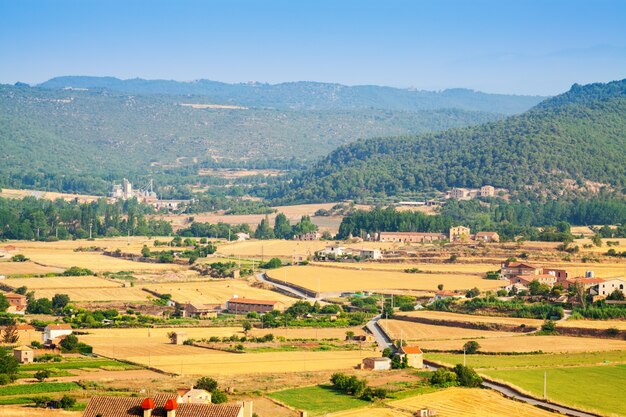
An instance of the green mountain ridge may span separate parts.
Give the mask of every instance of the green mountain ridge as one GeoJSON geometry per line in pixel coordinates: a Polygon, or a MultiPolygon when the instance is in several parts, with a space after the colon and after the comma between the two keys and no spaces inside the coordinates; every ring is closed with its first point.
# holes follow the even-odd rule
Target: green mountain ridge
{"type": "Polygon", "coordinates": [[[548,99],[524,114],[477,126],[415,136],[368,139],[343,146],[289,182],[276,183],[262,191],[263,195],[279,203],[332,201],[394,196],[429,190],[445,191],[452,187],[478,187],[487,184],[508,189],[516,193],[529,193],[537,195],[558,195],[576,188],[606,187],[623,193],[626,183],[626,79],[605,84],[575,85],[567,93],[548,99]]]}
{"type": "Polygon", "coordinates": [[[305,81],[274,84],[252,82],[248,83],[231,84],[208,80],[199,80],[188,82],[168,80],[147,80],[138,78],[125,80],[112,77],[63,76],[54,78],[38,85],[42,88],[53,89],[71,88],[105,90],[138,94],[160,94],[208,97],[218,104],[240,105],[254,107],[301,110],[352,110],[379,109],[398,111],[415,111],[449,109],[450,108],[510,115],[524,112],[541,101],[546,97],[497,94],[491,94],[460,88],[437,91],[412,90],[370,85],[349,86],[333,83],[309,82],[305,81]]]}

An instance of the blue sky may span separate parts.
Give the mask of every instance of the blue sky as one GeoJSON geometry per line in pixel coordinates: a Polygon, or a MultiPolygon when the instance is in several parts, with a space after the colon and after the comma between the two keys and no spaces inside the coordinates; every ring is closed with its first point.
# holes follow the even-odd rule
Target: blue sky
{"type": "Polygon", "coordinates": [[[0,0],[0,83],[28,82],[37,83],[58,75],[108,75],[125,78],[193,80],[203,78],[229,82],[259,81],[272,83],[303,80],[357,84],[374,84],[435,90],[462,86],[488,92],[549,95],[564,91],[572,84],[626,78],[626,0],[439,0],[435,1],[365,0],[265,1],[211,0],[106,0],[0,0]]]}

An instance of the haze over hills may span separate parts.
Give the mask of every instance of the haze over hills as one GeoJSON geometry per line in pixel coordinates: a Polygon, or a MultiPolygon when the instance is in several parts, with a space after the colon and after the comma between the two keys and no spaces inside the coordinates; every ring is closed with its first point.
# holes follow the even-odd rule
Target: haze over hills
{"type": "Polygon", "coordinates": [[[626,179],[626,79],[605,84],[575,85],[566,93],[546,100],[524,114],[478,126],[416,136],[370,139],[342,146],[311,168],[296,177],[289,183],[280,183],[269,189],[267,196],[281,202],[310,201],[333,201],[341,199],[392,196],[427,190],[446,190],[452,187],[477,187],[488,184],[509,189],[515,192],[528,191],[532,193],[557,195],[568,190],[595,191],[604,186],[608,189],[623,192],[626,179]]]}
{"type": "Polygon", "coordinates": [[[76,88],[99,89],[137,94],[156,94],[206,96],[220,104],[230,104],[254,107],[309,110],[336,110],[377,109],[400,111],[415,111],[445,109],[451,108],[464,110],[506,114],[521,113],[538,103],[546,97],[497,94],[489,94],[461,88],[444,90],[439,92],[413,90],[371,85],[348,86],[339,84],[312,82],[295,82],[272,84],[252,82],[248,83],[230,84],[208,80],[199,80],[188,82],[168,80],[147,80],[139,78],[124,80],[112,77],[64,76],[51,79],[38,86],[50,89],[76,88]]]}

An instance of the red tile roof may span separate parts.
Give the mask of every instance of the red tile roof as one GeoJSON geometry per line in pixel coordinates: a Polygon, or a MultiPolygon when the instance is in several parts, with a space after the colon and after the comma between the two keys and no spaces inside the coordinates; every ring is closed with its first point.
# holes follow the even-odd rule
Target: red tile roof
{"type": "Polygon", "coordinates": [[[505,266],[509,268],[513,268],[532,269],[539,269],[539,267],[530,264],[518,262],[505,262],[505,266]]]}
{"type": "Polygon", "coordinates": [[[406,354],[421,354],[423,353],[419,347],[415,346],[404,346],[403,348],[402,346],[402,351],[406,354]]]}
{"type": "MultiPolygon", "coordinates": [[[[100,414],[103,417],[130,417],[143,416],[142,404],[146,398],[138,397],[117,397],[95,396],[90,399],[82,417],[95,417],[100,414]]],[[[232,404],[228,405],[224,404],[177,404],[176,417],[237,417],[241,410],[242,406],[232,404]]],[[[176,394],[158,394],[151,397],[154,401],[153,417],[167,417],[166,405],[168,401],[172,401],[176,394]]]]}
{"type": "Polygon", "coordinates": [[[231,303],[248,304],[274,305],[278,303],[278,301],[266,300],[259,300],[243,298],[232,298],[227,302],[231,303]]]}
{"type": "Polygon", "coordinates": [[[25,300],[26,298],[25,296],[20,294],[14,293],[5,293],[4,296],[8,299],[14,299],[25,300]]]}
{"type": "Polygon", "coordinates": [[[70,324],[50,324],[46,326],[46,329],[51,330],[72,330],[72,328],[70,324]]]}

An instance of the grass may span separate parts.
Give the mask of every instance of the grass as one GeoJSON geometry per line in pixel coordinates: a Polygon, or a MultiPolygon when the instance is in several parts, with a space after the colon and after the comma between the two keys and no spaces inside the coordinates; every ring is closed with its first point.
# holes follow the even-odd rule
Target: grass
{"type": "Polygon", "coordinates": [[[61,383],[50,382],[50,383],[42,382],[44,383],[27,384],[15,385],[0,387],[0,396],[20,395],[29,394],[38,394],[45,393],[62,392],[81,389],[79,385],[73,382],[61,383]]]}
{"type": "Polygon", "coordinates": [[[112,368],[119,368],[120,370],[137,369],[138,367],[131,365],[108,359],[103,360],[97,359],[99,360],[82,360],[62,362],[54,362],[36,363],[25,365],[21,365],[19,369],[22,372],[35,371],[47,369],[71,369],[94,368],[101,368],[105,367],[112,368]]]}
{"type": "MultiPolygon", "coordinates": [[[[614,366],[595,366],[556,368],[547,368],[547,394],[549,399],[561,403],[575,406],[590,410],[595,410],[612,415],[626,415],[626,404],[623,399],[623,388],[626,384],[626,365],[616,365],[614,366]]],[[[540,397],[543,393],[544,369],[523,369],[519,370],[498,370],[482,372],[488,376],[511,383],[540,397]]]]}
{"type": "Polygon", "coordinates": [[[268,396],[298,409],[308,411],[310,415],[315,416],[322,415],[328,413],[366,406],[371,403],[337,392],[327,385],[318,385],[309,387],[292,389],[270,393],[268,396]]]}
{"type": "MultiPolygon", "coordinates": [[[[574,353],[568,354],[540,354],[518,355],[466,355],[466,365],[479,369],[523,368],[529,368],[585,365],[595,365],[605,363],[626,363],[626,351],[609,351],[605,352],[574,353]]],[[[463,354],[427,353],[424,358],[451,365],[454,365],[459,363],[463,363],[463,354]]]]}

